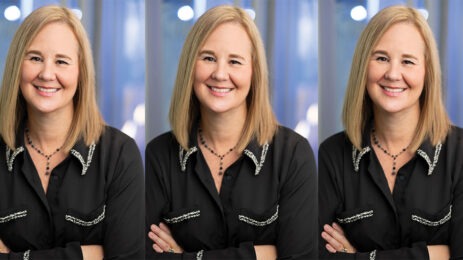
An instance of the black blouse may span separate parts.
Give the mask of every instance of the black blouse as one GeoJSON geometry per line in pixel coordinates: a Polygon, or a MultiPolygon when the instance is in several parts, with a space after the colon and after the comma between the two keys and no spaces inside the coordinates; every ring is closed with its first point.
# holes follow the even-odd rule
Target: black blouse
{"type": "Polygon", "coordinates": [[[3,156],[0,156],[0,238],[11,251],[11,254],[0,254],[0,258],[27,259],[82,259],[81,245],[99,244],[103,246],[105,259],[142,259],[144,255],[144,200],[143,167],[139,151],[134,141],[126,135],[111,127],[106,127],[105,131],[98,143],[87,147],[81,140],[75,145],[66,159],[53,169],[49,181],[47,193],[44,192],[39,176],[24,143],[24,129],[18,134],[19,147],[14,151],[8,149],[2,140],[0,146],[3,156]]]}
{"type": "Polygon", "coordinates": [[[360,151],[354,149],[344,132],[332,136],[321,144],[319,152],[319,227],[320,233],[324,224],[339,223],[344,230],[348,239],[360,254],[329,253],[325,248],[326,243],[320,236],[320,256],[330,258],[391,259],[429,259],[427,245],[449,244],[452,259],[463,256],[463,167],[463,130],[454,126],[444,142],[433,147],[428,140],[422,144],[413,158],[398,171],[393,192],[391,193],[378,159],[367,135],[364,140],[364,148],[360,151]]]}
{"type": "MultiPolygon", "coordinates": [[[[190,147],[188,151],[182,149],[171,132],[162,135],[149,142],[146,151],[146,191],[147,233],[151,224],[167,223],[177,243],[185,250],[185,254],[156,254],[152,248],[153,242],[146,236],[146,257],[206,259],[244,259],[255,258],[254,245],[272,244],[276,246],[279,258],[316,258],[318,254],[317,245],[317,190],[316,167],[312,150],[307,140],[286,128],[280,127],[272,143],[261,146],[255,141],[251,142],[244,151],[242,156],[225,171],[219,195],[211,174],[195,138],[190,139],[190,147]]],[[[196,137],[198,133],[194,130],[191,136],[196,137]]]]}

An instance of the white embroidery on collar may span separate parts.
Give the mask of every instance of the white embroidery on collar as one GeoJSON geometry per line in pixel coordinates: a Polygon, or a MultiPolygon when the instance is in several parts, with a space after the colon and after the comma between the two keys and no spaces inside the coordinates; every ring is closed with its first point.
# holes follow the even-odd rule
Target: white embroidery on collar
{"type": "Polygon", "coordinates": [[[95,143],[92,143],[89,148],[89,152],[88,154],[87,161],[86,163],[83,157],[77,150],[73,149],[69,152],[73,155],[81,162],[82,166],[82,171],[81,175],[85,175],[92,161],[93,154],[95,149],[96,145],[95,143]]]}
{"type": "Polygon", "coordinates": [[[11,156],[10,158],[10,155],[12,150],[7,147],[6,150],[6,160],[9,173],[13,171],[13,164],[15,159],[18,154],[24,151],[24,147],[22,145],[15,150],[11,156]]]}
{"type": "Polygon", "coordinates": [[[246,149],[244,150],[244,154],[248,156],[254,163],[256,167],[255,171],[255,175],[258,175],[260,172],[265,162],[267,151],[268,153],[269,144],[267,143],[265,143],[262,148],[261,159],[260,157],[260,162],[258,162],[256,157],[250,150],[246,149]]]}
{"type": "Polygon", "coordinates": [[[423,150],[419,149],[417,151],[418,154],[427,162],[428,166],[428,175],[431,175],[438,162],[440,152],[442,147],[442,143],[439,142],[436,146],[434,155],[432,164],[431,161],[428,155],[423,150]]]}
{"type": "Polygon", "coordinates": [[[360,161],[363,156],[364,155],[368,152],[371,151],[371,148],[368,146],[364,148],[357,154],[358,150],[354,147],[356,146],[352,146],[352,154],[353,164],[355,172],[357,172],[359,171],[359,167],[360,161]]]}
{"type": "Polygon", "coordinates": [[[198,148],[195,146],[191,148],[185,153],[184,155],[185,151],[181,145],[179,145],[179,157],[181,169],[182,172],[186,171],[186,165],[189,158],[194,152],[198,151],[198,148]]]}

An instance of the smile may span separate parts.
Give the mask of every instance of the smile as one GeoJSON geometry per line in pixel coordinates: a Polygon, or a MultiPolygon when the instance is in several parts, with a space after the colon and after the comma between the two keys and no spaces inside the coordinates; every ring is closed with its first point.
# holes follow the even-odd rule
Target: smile
{"type": "Polygon", "coordinates": [[[400,93],[405,91],[405,88],[392,88],[384,87],[385,86],[381,87],[388,92],[395,93],[400,93]]]}
{"type": "Polygon", "coordinates": [[[227,93],[232,91],[232,89],[228,88],[217,88],[209,86],[210,89],[215,92],[220,93],[227,93]]]}
{"type": "Polygon", "coordinates": [[[55,93],[60,89],[54,88],[45,88],[37,86],[36,87],[37,89],[42,92],[49,93],[55,93]]]}

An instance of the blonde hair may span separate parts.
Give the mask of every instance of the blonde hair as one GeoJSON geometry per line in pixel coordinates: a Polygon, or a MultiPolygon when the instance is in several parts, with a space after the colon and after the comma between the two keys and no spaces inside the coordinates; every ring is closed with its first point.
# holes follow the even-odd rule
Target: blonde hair
{"type": "Polygon", "coordinates": [[[415,136],[410,146],[410,150],[415,151],[427,137],[433,145],[443,141],[447,135],[450,129],[450,121],[444,106],[442,99],[442,95],[441,70],[440,66],[437,46],[431,30],[424,17],[416,10],[412,8],[404,6],[391,6],[380,11],[373,17],[361,34],[354,53],[344,103],[342,118],[346,133],[353,144],[357,149],[361,149],[362,140],[367,122],[372,119],[373,113],[372,102],[366,91],[368,63],[374,47],[376,46],[379,40],[390,27],[398,23],[409,23],[414,25],[420,33],[425,43],[425,75],[423,92],[420,97],[420,108],[421,110],[415,136]]]}
{"type": "Polygon", "coordinates": [[[0,134],[8,147],[14,149],[16,145],[16,138],[21,122],[27,114],[26,103],[19,90],[21,72],[21,68],[27,49],[35,37],[43,27],[51,23],[63,23],[69,26],[75,35],[79,46],[79,73],[77,90],[74,99],[74,113],[67,140],[63,146],[64,151],[69,151],[79,138],[83,138],[84,142],[88,145],[98,140],[104,130],[105,124],[97,106],[95,94],[95,73],[90,43],[84,28],[77,17],[67,8],[56,6],[46,6],[35,10],[29,15],[19,27],[15,34],[10,46],[6,60],[0,96],[0,134]]]}
{"type": "Polygon", "coordinates": [[[183,148],[187,149],[192,127],[199,115],[199,102],[194,94],[193,88],[194,76],[194,67],[199,52],[205,41],[211,33],[220,25],[226,23],[236,23],[242,26],[247,33],[252,44],[252,62],[253,70],[251,82],[251,88],[247,98],[247,112],[245,126],[243,130],[242,137],[236,147],[237,151],[242,151],[254,136],[261,146],[273,138],[277,128],[277,121],[272,110],[269,99],[268,70],[264,47],[258,29],[252,20],[246,12],[240,8],[226,5],[222,5],[211,9],[204,13],[193,26],[187,37],[181,53],[177,74],[170,107],[169,117],[172,130],[177,140],[183,148]]]}

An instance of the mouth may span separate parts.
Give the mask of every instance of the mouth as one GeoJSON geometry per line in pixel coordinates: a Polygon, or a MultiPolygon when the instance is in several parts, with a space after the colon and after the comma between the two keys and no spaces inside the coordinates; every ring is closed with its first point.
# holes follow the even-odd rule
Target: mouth
{"type": "Polygon", "coordinates": [[[388,92],[393,93],[401,93],[405,91],[407,89],[405,88],[392,88],[384,86],[381,86],[381,88],[388,92]]]}
{"type": "Polygon", "coordinates": [[[227,93],[232,91],[234,89],[230,88],[219,88],[207,85],[209,86],[207,87],[213,91],[213,92],[220,93],[227,93]]]}
{"type": "Polygon", "coordinates": [[[61,89],[57,88],[50,88],[38,86],[33,86],[41,92],[48,93],[55,93],[59,91],[61,89]]]}

